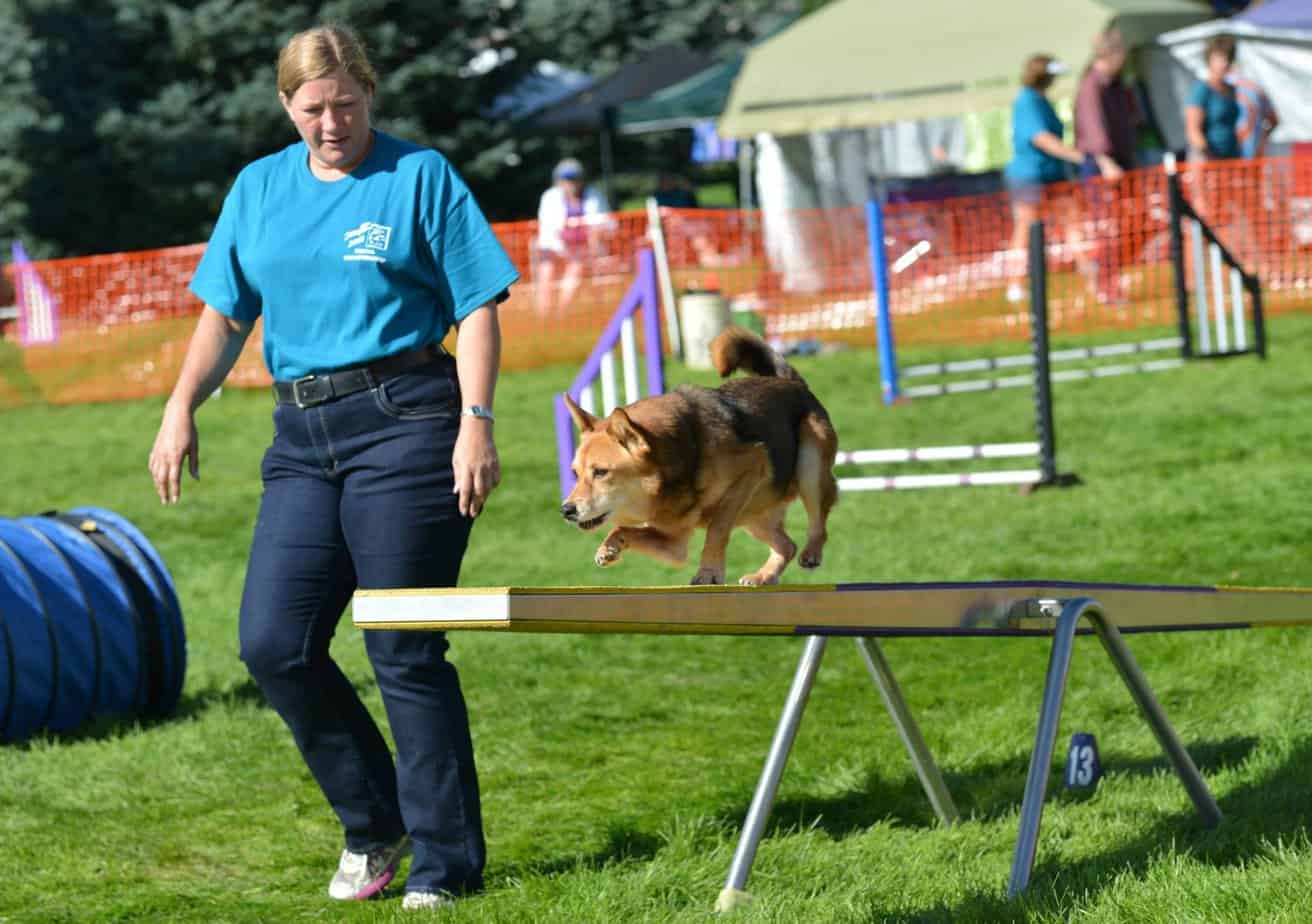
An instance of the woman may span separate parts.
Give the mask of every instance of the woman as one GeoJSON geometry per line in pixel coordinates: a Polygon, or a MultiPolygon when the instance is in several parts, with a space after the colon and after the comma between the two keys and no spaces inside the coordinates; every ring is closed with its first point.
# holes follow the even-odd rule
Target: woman
{"type": "Polygon", "coordinates": [[[357,37],[344,27],[324,26],[295,35],[280,52],[277,73],[280,100],[301,141],[245,167],[230,192],[190,288],[205,304],[150,457],[150,470],[163,503],[177,503],[184,459],[195,479],[200,468],[194,412],[230,370],[257,317],[264,318],[264,358],[275,380],[274,437],[262,464],[263,489],[240,610],[240,656],[291,733],[316,781],[343,824],[346,846],[328,892],[335,899],[363,899],[379,893],[393,877],[400,857],[414,849],[404,907],[438,907],[481,885],[484,853],[479,797],[467,716],[455,669],[443,657],[448,644],[441,634],[370,631],[364,638],[397,747],[396,766],[380,731],[328,651],[336,623],[355,588],[454,585],[472,523],[500,478],[491,411],[500,346],[496,307],[518,275],[459,176],[441,155],[370,128],[376,76],[357,37]],[[439,346],[453,322],[460,330],[454,359],[439,346]]]}
{"type": "Polygon", "coordinates": [[[1241,139],[1238,127],[1241,111],[1234,87],[1226,80],[1236,58],[1236,42],[1232,36],[1218,35],[1210,39],[1205,46],[1206,79],[1197,81],[1191,90],[1185,111],[1186,132],[1192,160],[1228,159],[1239,157],[1241,139]]]}
{"type": "Polygon", "coordinates": [[[582,164],[574,158],[565,158],[553,170],[553,183],[540,197],[538,212],[538,234],[534,280],[537,311],[548,315],[554,308],[563,308],[572,301],[582,282],[586,259],[597,256],[598,244],[597,235],[609,207],[604,194],[585,183],[585,173],[582,164]],[[555,292],[559,278],[559,293],[555,292]]]}
{"type": "Polygon", "coordinates": [[[1067,164],[1080,165],[1084,156],[1062,140],[1063,125],[1045,94],[1055,78],[1064,68],[1049,55],[1037,53],[1028,59],[1021,75],[1022,88],[1012,107],[1013,157],[1005,169],[1004,178],[1011,195],[1013,215],[1013,232],[1009,248],[1009,276],[1007,299],[1012,302],[1023,301],[1025,294],[1019,279],[1024,273],[1026,248],[1030,225],[1037,218],[1043,185],[1068,179],[1067,164]]]}

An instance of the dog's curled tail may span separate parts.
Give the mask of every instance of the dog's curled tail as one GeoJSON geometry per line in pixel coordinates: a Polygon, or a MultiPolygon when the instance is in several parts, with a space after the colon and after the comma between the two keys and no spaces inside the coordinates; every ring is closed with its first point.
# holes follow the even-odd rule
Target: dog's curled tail
{"type": "Polygon", "coordinates": [[[741,327],[731,325],[717,336],[710,345],[710,352],[714,366],[722,377],[727,377],[738,368],[762,376],[801,380],[800,375],[775,351],[759,336],[741,327]]]}

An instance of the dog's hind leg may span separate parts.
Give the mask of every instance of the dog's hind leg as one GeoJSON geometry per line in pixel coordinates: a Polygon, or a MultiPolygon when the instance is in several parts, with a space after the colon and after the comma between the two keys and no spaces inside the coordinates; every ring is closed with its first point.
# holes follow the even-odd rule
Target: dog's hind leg
{"type": "Polygon", "coordinates": [[[829,421],[823,417],[811,413],[801,422],[797,474],[798,491],[808,516],[807,542],[798,561],[801,567],[811,569],[818,567],[822,561],[823,548],[827,539],[827,518],[838,497],[837,483],[832,472],[837,450],[837,435],[829,421]]]}
{"type": "Polygon", "coordinates": [[[767,560],[756,572],[742,576],[738,582],[743,585],[756,586],[777,584],[781,574],[797,553],[797,547],[784,530],[783,521],[788,505],[784,504],[759,519],[743,524],[748,533],[769,546],[771,552],[767,560]]]}

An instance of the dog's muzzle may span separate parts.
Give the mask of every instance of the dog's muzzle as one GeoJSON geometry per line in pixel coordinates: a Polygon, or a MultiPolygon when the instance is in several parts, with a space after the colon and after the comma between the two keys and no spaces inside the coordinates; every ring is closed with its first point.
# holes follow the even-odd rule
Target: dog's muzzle
{"type": "Polygon", "coordinates": [[[586,531],[598,528],[609,514],[605,514],[586,520],[580,520],[577,506],[571,502],[566,502],[560,507],[561,514],[566,521],[576,525],[581,529],[586,531]]]}

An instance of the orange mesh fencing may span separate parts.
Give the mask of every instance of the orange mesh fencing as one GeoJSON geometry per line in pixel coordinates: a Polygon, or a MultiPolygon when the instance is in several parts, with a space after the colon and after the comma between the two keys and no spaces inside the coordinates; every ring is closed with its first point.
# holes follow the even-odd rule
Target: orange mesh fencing
{"type": "MultiPolygon", "coordinates": [[[[18,345],[15,321],[0,320],[0,408],[29,401],[84,402],[166,394],[175,379],[201,304],[186,289],[204,244],[149,251],[31,263],[58,307],[59,339],[51,344],[18,345]]],[[[874,345],[874,301],[864,208],[771,211],[661,209],[661,222],[674,291],[718,288],[741,319],[756,316],[768,336],[786,341],[816,338],[874,345]]],[[[899,346],[1017,341],[1028,336],[1025,250],[1012,229],[1031,214],[1004,193],[919,202],[893,202],[885,207],[885,239],[895,340],[899,346]]],[[[1162,328],[1175,326],[1166,177],[1157,168],[1134,171],[1113,184],[1098,180],[1046,186],[1033,210],[1047,225],[1050,321],[1056,334],[1084,335],[1129,328],[1162,328]]],[[[572,230],[562,251],[542,248],[536,221],[497,224],[495,231],[523,276],[501,311],[506,370],[584,359],[632,281],[637,251],[651,245],[646,212],[615,213],[572,230]]],[[[1312,305],[1312,157],[1182,165],[1183,192],[1235,256],[1261,280],[1269,314],[1312,305]]],[[[229,380],[232,385],[267,385],[257,330],[229,380]]],[[[13,284],[14,267],[5,266],[7,282],[13,284]]]]}

